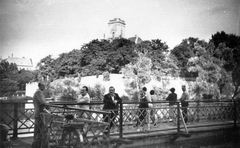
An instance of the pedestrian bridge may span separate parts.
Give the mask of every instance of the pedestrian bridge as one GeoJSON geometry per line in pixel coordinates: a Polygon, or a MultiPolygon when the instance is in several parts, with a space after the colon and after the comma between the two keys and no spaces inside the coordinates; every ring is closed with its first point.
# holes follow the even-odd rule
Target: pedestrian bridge
{"type": "MultiPolygon", "coordinates": [[[[240,116],[239,114],[240,110],[240,103],[232,101],[193,101],[189,103],[187,118],[188,116],[188,123],[185,124],[182,119],[181,112],[181,108],[179,102],[175,109],[174,114],[174,118],[169,118],[169,111],[168,102],[162,101],[160,102],[153,102],[154,108],[147,109],[147,114],[143,121],[139,121],[139,115],[138,102],[125,102],[121,103],[114,122],[114,126],[111,130],[107,128],[111,122],[110,118],[108,124],[102,124],[104,120],[103,118],[103,114],[109,115],[109,110],[102,111],[103,103],[92,103],[88,104],[92,108],[89,110],[79,109],[76,104],[76,102],[50,102],[50,111],[55,115],[43,114],[42,117],[46,122],[45,123],[48,132],[45,137],[51,147],[58,147],[61,140],[62,130],[61,126],[64,119],[63,115],[71,114],[76,115],[77,119],[74,122],[84,123],[81,129],[85,143],[84,147],[100,147],[98,146],[118,147],[126,145],[133,146],[143,145],[149,143],[168,141],[173,141],[179,138],[187,138],[193,134],[193,133],[227,128],[231,127],[236,129],[239,124],[240,116]],[[77,116],[83,112],[88,116],[85,119],[79,118],[77,116]],[[107,129],[107,135],[103,134],[107,129]],[[141,123],[137,126],[136,126],[137,122],[141,123]]],[[[14,107],[11,110],[1,109],[1,122],[9,126],[10,131],[9,134],[13,137],[29,137],[33,136],[34,119],[33,116],[34,108],[25,108],[33,102],[25,102],[24,104],[12,103],[1,103],[1,106],[6,105],[4,106],[10,105],[14,107]]]]}

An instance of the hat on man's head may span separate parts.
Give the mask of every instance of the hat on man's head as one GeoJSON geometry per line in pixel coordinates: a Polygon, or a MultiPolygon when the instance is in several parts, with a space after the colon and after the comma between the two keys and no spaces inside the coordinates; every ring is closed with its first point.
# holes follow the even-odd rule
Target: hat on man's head
{"type": "Polygon", "coordinates": [[[171,92],[175,92],[175,88],[172,87],[170,90],[171,92]]]}

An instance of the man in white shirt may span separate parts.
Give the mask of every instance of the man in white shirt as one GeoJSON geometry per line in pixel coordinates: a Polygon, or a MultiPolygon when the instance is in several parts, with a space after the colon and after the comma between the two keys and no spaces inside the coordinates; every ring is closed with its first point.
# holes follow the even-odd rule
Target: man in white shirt
{"type": "MultiPolygon", "coordinates": [[[[88,88],[87,86],[83,86],[81,90],[81,95],[79,95],[77,99],[77,103],[79,104],[79,108],[85,109],[89,110],[89,105],[81,105],[81,103],[90,103],[90,97],[88,93],[88,88]]],[[[83,112],[78,113],[79,118],[88,118],[87,114],[83,112]]]]}
{"type": "Polygon", "coordinates": [[[188,121],[188,114],[187,116],[188,112],[188,108],[187,110],[189,103],[188,105],[189,96],[187,92],[186,91],[186,86],[184,85],[182,85],[182,90],[183,92],[180,99],[181,104],[182,108],[183,117],[186,124],[188,121]]]}

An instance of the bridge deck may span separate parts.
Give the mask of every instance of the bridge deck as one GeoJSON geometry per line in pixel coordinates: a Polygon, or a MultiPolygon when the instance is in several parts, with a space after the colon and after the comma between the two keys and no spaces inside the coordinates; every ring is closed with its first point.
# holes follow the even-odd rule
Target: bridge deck
{"type": "MultiPolygon", "coordinates": [[[[128,129],[128,132],[123,135],[124,138],[130,139],[134,141],[136,141],[144,139],[145,143],[151,144],[152,143],[157,142],[161,143],[162,142],[170,141],[172,137],[178,134],[175,126],[163,124],[158,127],[153,127],[150,129],[146,131],[139,131],[139,132],[133,129],[128,129]],[[153,137],[154,138],[156,139],[154,141],[153,137]]],[[[217,122],[213,123],[205,123],[199,124],[201,123],[195,124],[191,124],[187,125],[188,129],[188,132],[192,135],[191,138],[197,138],[199,135],[199,133],[204,133],[208,135],[215,131],[222,130],[229,130],[233,129],[233,124],[229,122],[217,122]]],[[[22,138],[19,138],[15,140],[12,140],[13,146],[13,148],[31,148],[31,145],[33,141],[33,137],[26,137],[22,138]]],[[[111,133],[111,138],[115,139],[119,138],[118,132],[113,132],[115,133],[111,133]]],[[[184,126],[182,124],[181,127],[181,132],[185,132],[184,126]]],[[[182,137],[177,140],[183,140],[189,137],[186,137],[182,136],[182,137]]],[[[137,147],[136,142],[133,142],[133,146],[135,144],[137,147]]],[[[240,122],[238,122],[238,127],[240,126],[240,122]]]]}

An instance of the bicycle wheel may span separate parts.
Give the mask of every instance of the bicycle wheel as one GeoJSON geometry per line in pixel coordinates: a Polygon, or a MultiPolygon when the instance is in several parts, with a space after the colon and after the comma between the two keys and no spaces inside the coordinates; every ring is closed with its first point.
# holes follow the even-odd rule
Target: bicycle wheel
{"type": "Polygon", "coordinates": [[[62,141],[62,146],[66,146],[70,148],[78,148],[83,146],[83,144],[80,138],[80,136],[81,136],[77,130],[73,129],[71,130],[66,130],[63,132],[62,141]]]}

